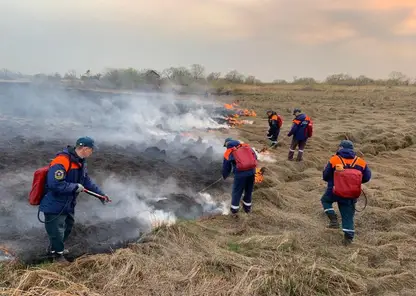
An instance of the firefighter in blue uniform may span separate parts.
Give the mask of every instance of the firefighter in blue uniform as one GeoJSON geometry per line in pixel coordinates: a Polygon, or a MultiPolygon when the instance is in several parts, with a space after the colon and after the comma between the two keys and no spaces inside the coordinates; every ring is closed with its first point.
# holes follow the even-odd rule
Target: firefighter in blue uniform
{"type": "Polygon", "coordinates": [[[257,160],[257,156],[254,150],[251,147],[252,155],[248,155],[254,159],[248,159],[249,163],[250,161],[251,168],[242,171],[237,169],[234,154],[234,149],[242,146],[249,147],[249,145],[241,143],[240,141],[234,140],[231,138],[227,138],[224,143],[224,145],[227,149],[224,154],[223,164],[222,169],[222,173],[224,181],[230,174],[232,170],[234,176],[233,189],[232,187],[231,213],[235,215],[239,212],[241,198],[244,191],[243,204],[243,209],[245,213],[250,213],[252,206],[252,194],[254,186],[257,160]]]}
{"type": "Polygon", "coordinates": [[[307,132],[307,128],[308,124],[311,120],[311,118],[303,113],[300,109],[296,108],[292,111],[294,116],[292,127],[287,136],[292,137],[292,141],[290,145],[288,156],[288,160],[292,161],[297,147],[298,147],[298,152],[297,156],[296,161],[302,161],[303,159],[304,150],[306,146],[307,141],[309,137],[307,132]]]}
{"type": "Polygon", "coordinates": [[[278,135],[279,137],[281,127],[282,125],[282,119],[275,111],[269,110],[266,113],[268,117],[269,129],[267,134],[267,138],[271,141],[270,147],[275,148],[277,147],[278,135]]]}
{"type": "Polygon", "coordinates": [[[70,234],[74,223],[74,216],[77,196],[86,188],[105,197],[105,199],[100,201],[104,204],[110,200],[90,178],[87,171],[87,166],[86,159],[91,156],[96,147],[93,139],[89,137],[82,137],[77,140],[75,147],[69,146],[58,153],[51,163],[47,175],[45,196],[41,200],[39,210],[44,213],[45,219],[45,228],[48,235],[50,244],[48,250],[57,261],[66,261],[64,254],[64,243],[70,234]]]}
{"type": "Polygon", "coordinates": [[[356,157],[353,143],[348,140],[342,140],[339,145],[339,148],[335,155],[332,156],[328,162],[323,172],[323,180],[327,182],[327,188],[324,194],[321,198],[321,202],[325,213],[330,221],[328,227],[331,228],[339,228],[338,218],[332,205],[335,201],[336,202],[340,211],[342,222],[342,229],[344,233],[344,238],[343,242],[345,246],[352,243],[355,234],[354,225],[355,206],[357,199],[337,197],[333,192],[334,182],[334,172],[338,166],[349,165],[353,165],[353,168],[362,171],[362,183],[366,183],[370,181],[371,177],[371,171],[366,162],[362,158],[356,157]]]}

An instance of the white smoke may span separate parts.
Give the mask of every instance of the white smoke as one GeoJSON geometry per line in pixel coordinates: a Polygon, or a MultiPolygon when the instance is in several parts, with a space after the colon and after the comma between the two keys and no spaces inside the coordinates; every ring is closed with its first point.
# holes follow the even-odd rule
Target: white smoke
{"type": "Polygon", "coordinates": [[[0,118],[6,118],[12,126],[16,133],[32,137],[36,136],[45,139],[65,138],[74,140],[82,135],[88,134],[94,138],[100,143],[108,143],[122,145],[126,143],[144,143],[151,144],[161,139],[172,141],[178,133],[194,129],[221,128],[227,128],[225,124],[220,124],[213,120],[209,112],[221,107],[221,105],[194,97],[190,97],[185,100],[171,94],[157,94],[139,93],[132,95],[114,95],[91,92],[87,95],[60,90],[41,90],[16,87],[3,96],[0,95],[0,118]]]}
{"type": "Polygon", "coordinates": [[[230,206],[229,202],[224,201],[220,201],[220,206],[218,206],[218,204],[209,193],[203,192],[205,193],[199,193],[197,198],[196,199],[199,203],[203,204],[203,206],[204,212],[216,214],[220,213],[223,215],[228,215],[229,213],[230,206]]]}
{"type": "Polygon", "coordinates": [[[80,195],[80,202],[79,208],[83,210],[78,213],[79,220],[88,223],[94,223],[99,219],[105,221],[111,221],[123,218],[136,218],[146,223],[150,227],[152,215],[156,213],[160,216],[172,220],[176,220],[176,216],[171,212],[158,211],[153,207],[149,205],[149,201],[157,201],[161,197],[180,190],[176,184],[176,182],[172,177],[159,183],[153,182],[150,180],[143,181],[135,179],[127,180],[122,180],[113,174],[105,179],[103,183],[102,189],[113,201],[101,207],[99,200],[94,197],[84,194],[80,195]]]}
{"type": "MultiPolygon", "coordinates": [[[[112,202],[102,206],[96,198],[84,194],[79,199],[78,219],[84,223],[94,223],[98,219],[104,221],[111,221],[115,219],[128,218],[135,218],[140,220],[147,225],[150,229],[154,223],[165,223],[170,224],[175,222],[178,218],[173,211],[158,209],[154,206],[157,202],[167,200],[169,195],[173,193],[182,194],[193,197],[193,201],[189,201],[188,207],[199,205],[201,206],[201,214],[228,214],[229,205],[224,201],[215,201],[211,195],[207,193],[201,193],[197,194],[192,188],[182,188],[178,186],[175,179],[171,178],[161,181],[149,179],[143,180],[133,179],[129,180],[121,179],[114,174],[105,179],[103,189],[110,198],[112,198],[112,202]]],[[[190,208],[185,208],[182,210],[186,211],[190,208]]]]}
{"type": "MultiPolygon", "coordinates": [[[[155,94],[113,95],[90,92],[88,95],[77,92],[73,93],[58,89],[40,89],[28,87],[18,87],[5,90],[0,87],[0,135],[5,140],[0,146],[8,150],[7,141],[21,135],[26,139],[32,139],[48,141],[61,140],[73,144],[78,137],[87,135],[93,137],[99,145],[110,147],[117,153],[117,147],[127,148],[133,145],[137,154],[146,148],[160,145],[161,140],[165,142],[166,153],[171,160],[183,158],[185,152],[198,157],[202,156],[208,148],[212,149],[214,159],[220,161],[223,153],[223,139],[219,139],[212,133],[206,133],[207,129],[227,128],[227,125],[217,123],[213,118],[221,116],[222,105],[195,97],[189,97],[185,100],[172,94],[155,94]]],[[[115,172],[90,170],[89,174],[114,201],[104,206],[95,198],[82,193],[79,197],[76,212],[76,221],[85,225],[94,225],[128,218],[140,221],[144,229],[126,229],[127,237],[137,237],[140,233],[158,225],[175,223],[179,215],[220,214],[227,214],[229,205],[223,201],[217,201],[207,193],[196,194],[197,184],[191,184],[187,187],[179,184],[173,176],[164,180],[149,170],[147,178],[140,178],[133,172],[129,177],[116,175],[115,172]],[[192,197],[176,203],[167,199],[174,194],[192,197]]],[[[24,163],[24,167],[9,167],[0,177],[0,234],[23,236],[34,228],[40,229],[45,226],[37,221],[37,208],[28,204],[28,195],[34,172],[37,168],[24,163]],[[10,228],[9,223],[14,223],[10,228]]],[[[40,161],[46,164],[55,154],[44,156],[40,161]]],[[[143,170],[138,164],[137,173],[143,170]]]]}
{"type": "Polygon", "coordinates": [[[253,148],[253,149],[255,152],[259,161],[273,163],[275,163],[277,160],[271,156],[270,152],[266,150],[267,151],[260,152],[260,150],[259,150],[254,147],[253,148]]]}

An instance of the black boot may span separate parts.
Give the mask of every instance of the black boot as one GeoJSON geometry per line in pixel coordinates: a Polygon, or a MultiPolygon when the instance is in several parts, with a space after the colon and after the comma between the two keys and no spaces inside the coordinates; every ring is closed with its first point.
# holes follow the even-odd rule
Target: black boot
{"type": "Polygon", "coordinates": [[[344,246],[348,246],[348,245],[352,244],[353,240],[353,238],[345,234],[344,235],[343,244],[344,246]]]}
{"type": "Polygon", "coordinates": [[[248,214],[252,213],[251,212],[251,206],[247,206],[243,204],[243,208],[245,213],[248,214]]]}
{"type": "Polygon", "coordinates": [[[326,213],[330,221],[328,225],[329,229],[330,228],[336,229],[339,228],[339,225],[336,213],[326,213]]]}
{"type": "Polygon", "coordinates": [[[303,151],[300,151],[299,149],[297,156],[296,161],[299,162],[303,161],[303,151]]]}
{"type": "MultiPolygon", "coordinates": [[[[46,250],[46,253],[50,255],[52,255],[56,252],[52,251],[52,248],[50,244],[49,244],[46,250]]],[[[64,249],[63,254],[63,255],[67,255],[69,254],[69,250],[68,249],[64,249]]]]}
{"type": "Polygon", "coordinates": [[[54,253],[53,260],[54,262],[63,263],[68,263],[69,261],[65,258],[63,254],[54,253]]]}

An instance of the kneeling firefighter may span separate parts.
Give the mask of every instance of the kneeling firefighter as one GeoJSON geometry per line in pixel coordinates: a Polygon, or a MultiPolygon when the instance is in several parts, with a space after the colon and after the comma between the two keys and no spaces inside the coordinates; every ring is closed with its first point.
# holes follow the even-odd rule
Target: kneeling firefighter
{"type": "Polygon", "coordinates": [[[352,243],[355,234],[354,223],[355,205],[361,194],[361,184],[369,182],[371,178],[371,171],[366,162],[361,158],[356,156],[352,142],[348,140],[343,140],[340,144],[337,153],[331,157],[323,172],[323,179],[328,185],[326,191],[322,197],[321,202],[324,210],[330,221],[328,227],[335,228],[339,227],[337,216],[332,205],[336,201],[341,214],[342,222],[342,229],[344,233],[344,246],[352,243]]]}
{"type": "Polygon", "coordinates": [[[231,138],[227,138],[224,143],[224,145],[227,149],[224,154],[222,173],[224,181],[230,174],[233,170],[234,178],[232,193],[231,207],[230,209],[232,214],[236,214],[239,212],[240,202],[243,193],[244,191],[243,204],[243,208],[246,214],[251,211],[252,203],[252,194],[254,186],[257,163],[257,156],[254,150],[247,144],[245,144],[231,138]]]}
{"type": "Polygon", "coordinates": [[[75,147],[68,147],[57,154],[50,164],[46,178],[45,194],[40,202],[39,211],[43,212],[45,217],[45,228],[49,238],[49,252],[54,256],[57,261],[67,261],[64,257],[64,243],[70,234],[74,224],[74,215],[77,197],[85,188],[100,195],[99,199],[104,204],[110,200],[92,180],[88,177],[86,158],[90,157],[96,147],[92,138],[86,137],[82,137],[77,140],[75,147]]]}

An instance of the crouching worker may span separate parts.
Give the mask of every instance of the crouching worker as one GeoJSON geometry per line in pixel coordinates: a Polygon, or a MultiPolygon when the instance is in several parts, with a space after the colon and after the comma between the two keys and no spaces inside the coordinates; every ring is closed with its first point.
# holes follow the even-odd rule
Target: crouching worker
{"type": "Polygon", "coordinates": [[[355,205],[361,194],[361,184],[369,182],[371,178],[371,170],[363,159],[356,156],[352,142],[348,140],[342,140],[339,146],[339,149],[335,155],[331,157],[323,172],[323,180],[327,182],[328,186],[326,191],[322,197],[321,202],[324,210],[330,221],[328,228],[339,228],[337,216],[332,205],[335,202],[337,202],[342,220],[342,229],[344,233],[344,246],[352,243],[355,231],[354,226],[355,205]]]}
{"type": "Polygon", "coordinates": [[[222,173],[224,181],[230,174],[233,170],[234,177],[233,188],[232,187],[231,213],[235,215],[239,212],[241,198],[244,191],[243,204],[244,213],[250,213],[252,205],[252,194],[254,186],[257,161],[257,156],[254,150],[247,144],[240,143],[240,141],[234,140],[231,138],[226,138],[224,145],[227,149],[224,154],[222,173]]]}
{"type": "Polygon", "coordinates": [[[46,183],[45,194],[40,203],[39,211],[43,212],[45,217],[45,228],[49,238],[49,253],[58,261],[67,261],[64,257],[64,244],[71,232],[74,222],[74,215],[77,196],[86,188],[105,197],[105,201],[100,199],[102,203],[109,202],[108,198],[94,182],[88,177],[86,159],[91,156],[95,148],[94,140],[88,137],[83,137],[77,140],[75,147],[68,147],[57,154],[50,164],[46,179],[46,183]]]}

